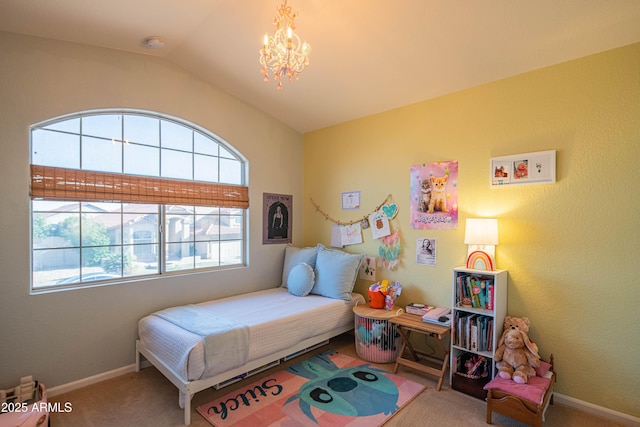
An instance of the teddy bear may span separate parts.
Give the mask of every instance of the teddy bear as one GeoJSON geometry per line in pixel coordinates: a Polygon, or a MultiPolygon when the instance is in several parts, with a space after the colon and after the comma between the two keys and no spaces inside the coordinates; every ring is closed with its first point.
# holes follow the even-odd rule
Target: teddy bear
{"type": "MultiPolygon", "coordinates": [[[[528,337],[529,332],[530,320],[526,317],[521,317],[505,316],[503,327],[503,333],[510,329],[519,330],[525,332],[528,337]]],[[[534,342],[530,340],[531,348],[534,353],[538,353],[538,347],[534,342]]]]}
{"type": "Polygon", "coordinates": [[[498,370],[498,377],[505,379],[513,379],[514,382],[521,384],[527,383],[530,376],[535,376],[535,368],[540,366],[540,357],[537,352],[531,349],[531,344],[526,333],[520,330],[514,328],[505,330],[499,344],[494,356],[498,370]]]}
{"type": "Polygon", "coordinates": [[[519,178],[526,178],[528,175],[528,166],[526,163],[522,162],[517,165],[515,170],[514,173],[514,177],[519,178]]]}

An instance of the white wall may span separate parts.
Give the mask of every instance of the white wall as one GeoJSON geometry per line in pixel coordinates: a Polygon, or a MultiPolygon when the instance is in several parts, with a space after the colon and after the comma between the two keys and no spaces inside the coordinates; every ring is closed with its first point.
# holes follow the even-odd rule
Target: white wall
{"type": "MultiPolygon", "coordinates": [[[[279,284],[285,245],[262,245],[262,192],[289,194],[294,196],[294,212],[302,212],[302,136],[279,122],[167,62],[157,58],[0,32],[0,181],[4,183],[0,219],[0,389],[15,385],[21,376],[32,374],[50,388],[128,365],[134,362],[134,342],[137,336],[137,321],[150,312],[173,305],[200,301],[273,286],[279,284]],[[133,108],[164,113],[190,121],[216,134],[237,148],[249,161],[250,210],[250,228],[249,267],[224,271],[162,278],[115,285],[37,295],[29,295],[30,258],[29,183],[29,125],[43,120],[74,112],[103,108],[133,108]],[[287,170],[287,175],[273,174],[274,170],[287,170]]],[[[295,215],[293,222],[294,243],[302,239],[302,215],[295,215]]]]}

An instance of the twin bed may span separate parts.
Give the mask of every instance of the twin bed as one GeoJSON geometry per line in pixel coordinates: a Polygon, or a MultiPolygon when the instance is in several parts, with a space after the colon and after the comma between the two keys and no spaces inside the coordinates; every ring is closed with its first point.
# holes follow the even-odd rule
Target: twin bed
{"type": "Polygon", "coordinates": [[[281,360],[300,353],[326,342],[328,339],[353,329],[354,324],[352,306],[366,302],[362,296],[352,291],[362,256],[348,254],[320,246],[300,249],[290,247],[286,249],[282,284],[278,287],[201,303],[167,309],[148,315],[139,321],[136,345],[136,371],[140,369],[142,355],[179,389],[179,405],[184,408],[184,423],[190,425],[191,399],[195,393],[213,386],[219,386],[276,364],[281,360]]]}

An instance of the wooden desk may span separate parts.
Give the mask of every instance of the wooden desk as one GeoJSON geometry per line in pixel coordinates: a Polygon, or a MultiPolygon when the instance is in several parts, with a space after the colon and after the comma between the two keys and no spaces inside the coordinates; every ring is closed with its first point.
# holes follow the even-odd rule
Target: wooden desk
{"type": "Polygon", "coordinates": [[[438,377],[437,390],[440,391],[448,364],[449,358],[449,348],[445,347],[442,341],[443,337],[450,334],[451,327],[424,322],[419,315],[405,314],[389,319],[389,322],[398,326],[403,342],[400,354],[396,361],[394,373],[397,373],[399,366],[402,365],[438,377]],[[435,338],[438,346],[444,355],[444,359],[439,359],[421,351],[415,349],[411,344],[409,339],[411,332],[427,335],[435,338]],[[437,364],[438,368],[436,368],[420,363],[421,359],[426,359],[437,364]],[[404,353],[407,347],[414,360],[404,357],[404,353]]]}

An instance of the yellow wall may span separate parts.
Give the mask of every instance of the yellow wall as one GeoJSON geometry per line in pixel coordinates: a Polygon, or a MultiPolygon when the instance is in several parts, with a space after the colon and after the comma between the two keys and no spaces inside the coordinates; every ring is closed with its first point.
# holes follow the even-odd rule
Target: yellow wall
{"type": "MultiPolygon", "coordinates": [[[[365,216],[390,193],[401,209],[395,222],[402,234],[402,265],[393,272],[378,270],[378,279],[400,280],[404,288],[398,304],[402,306],[412,301],[451,306],[451,269],[465,263],[464,220],[468,217],[498,217],[501,240],[496,255],[498,268],[509,270],[508,315],[530,317],[532,324],[530,335],[537,343],[544,358],[553,352],[559,374],[558,393],[635,416],[640,416],[639,386],[640,382],[640,265],[637,258],[640,253],[640,180],[637,174],[640,162],[640,44],[635,44],[347,123],[309,133],[304,137],[304,243],[330,242],[331,223],[316,211],[308,199],[313,198],[331,217],[345,221],[365,216]],[[409,170],[412,165],[449,160],[459,160],[459,226],[457,230],[413,230],[409,223],[409,170]],[[557,180],[555,184],[489,188],[489,161],[491,157],[547,150],[557,150],[557,180]],[[415,264],[415,240],[426,237],[437,238],[437,266],[433,267],[415,264]],[[361,191],[361,211],[341,211],[340,196],[343,191],[361,191]]],[[[365,229],[363,244],[345,247],[347,251],[376,255],[380,243],[365,229]]],[[[365,292],[369,282],[359,280],[355,289],[365,292]]]]}

